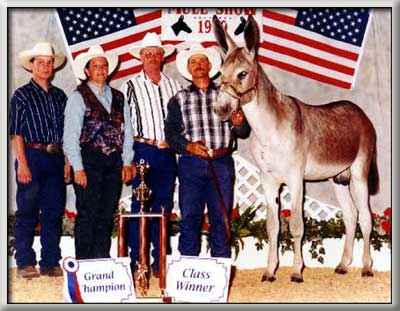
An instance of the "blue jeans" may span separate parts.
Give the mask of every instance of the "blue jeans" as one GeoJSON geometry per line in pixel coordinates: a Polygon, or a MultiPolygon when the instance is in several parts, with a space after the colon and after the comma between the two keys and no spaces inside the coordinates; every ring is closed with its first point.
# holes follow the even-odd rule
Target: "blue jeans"
{"type": "MultiPolygon", "coordinates": [[[[41,227],[40,237],[41,247],[41,259],[39,263],[41,271],[42,270],[58,266],[58,262],[61,258],[61,251],[59,245],[61,234],[61,227],[63,211],[65,207],[66,189],[64,181],[64,157],[62,153],[50,154],[44,151],[29,148],[25,148],[26,156],[32,176],[32,181],[28,184],[22,184],[17,181],[17,195],[16,193],[17,206],[15,228],[15,241],[16,253],[15,255],[17,266],[22,267],[37,264],[36,255],[32,247],[34,236],[34,229],[39,220],[41,227]]],[[[16,173],[18,168],[18,162],[16,161],[15,165],[16,173]]]]}
{"type": "MultiPolygon", "coordinates": [[[[179,250],[181,255],[194,256],[198,256],[201,249],[201,227],[203,223],[203,215],[205,204],[207,204],[208,215],[210,224],[209,231],[211,257],[220,257],[231,258],[231,248],[227,240],[224,221],[220,203],[214,180],[211,175],[208,161],[192,155],[182,155],[179,160],[178,167],[179,189],[179,205],[182,217],[180,224],[179,250]]],[[[230,218],[233,202],[234,168],[234,163],[231,156],[225,156],[225,157],[213,160],[213,163],[227,209],[228,219],[230,218]]]]}
{"type": "MultiPolygon", "coordinates": [[[[171,148],[161,149],[147,144],[135,142],[134,147],[134,161],[138,162],[142,159],[148,162],[150,167],[145,177],[146,185],[151,189],[152,193],[150,200],[147,203],[147,211],[150,206],[152,213],[161,213],[161,207],[164,207],[166,213],[171,213],[173,206],[173,195],[174,191],[177,167],[176,160],[176,154],[171,148]]],[[[151,254],[154,260],[152,266],[153,271],[159,271],[159,249],[160,241],[159,237],[160,231],[159,222],[159,218],[148,219],[147,226],[148,232],[147,237],[147,241],[153,243],[153,250],[151,254]]],[[[131,250],[130,253],[133,271],[137,269],[135,264],[139,259],[139,218],[131,218],[128,224],[128,243],[131,250]]],[[[138,213],[140,210],[140,204],[133,196],[131,208],[132,213],[138,213]]],[[[134,180],[132,185],[134,190],[140,183],[140,176],[138,175],[134,180]]],[[[167,251],[170,252],[169,237],[167,239],[167,251]]]]}

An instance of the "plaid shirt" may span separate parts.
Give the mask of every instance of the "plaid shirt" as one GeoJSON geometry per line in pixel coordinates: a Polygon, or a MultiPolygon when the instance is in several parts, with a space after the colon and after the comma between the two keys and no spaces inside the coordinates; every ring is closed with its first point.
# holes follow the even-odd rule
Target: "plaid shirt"
{"type": "Polygon", "coordinates": [[[193,84],[177,93],[168,103],[168,114],[165,131],[167,140],[171,147],[180,152],[184,152],[187,144],[193,142],[205,139],[207,147],[214,149],[219,149],[224,147],[228,147],[230,135],[231,122],[223,122],[214,112],[212,108],[212,103],[216,101],[219,92],[217,86],[211,82],[205,92],[203,92],[193,84]]]}

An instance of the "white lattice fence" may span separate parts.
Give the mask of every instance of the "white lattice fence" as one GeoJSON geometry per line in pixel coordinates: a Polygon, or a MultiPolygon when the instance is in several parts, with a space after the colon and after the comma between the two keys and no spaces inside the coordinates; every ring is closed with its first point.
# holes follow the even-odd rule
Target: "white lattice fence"
{"type": "MultiPolygon", "coordinates": [[[[236,176],[234,202],[235,207],[237,203],[241,212],[251,206],[261,206],[258,210],[254,220],[262,219],[266,217],[266,207],[264,194],[259,175],[259,169],[241,156],[234,154],[236,176]]],[[[313,218],[317,220],[327,220],[335,216],[335,215],[339,209],[331,205],[321,202],[306,195],[304,204],[305,216],[313,218]]],[[[281,196],[282,209],[291,208],[289,207],[290,199],[290,194],[287,188],[284,186],[281,196]]],[[[177,180],[174,196],[174,207],[173,212],[180,214],[178,204],[178,190],[179,184],[177,180]]],[[[129,211],[130,209],[131,196],[126,196],[120,200],[120,206],[129,211]]]]}

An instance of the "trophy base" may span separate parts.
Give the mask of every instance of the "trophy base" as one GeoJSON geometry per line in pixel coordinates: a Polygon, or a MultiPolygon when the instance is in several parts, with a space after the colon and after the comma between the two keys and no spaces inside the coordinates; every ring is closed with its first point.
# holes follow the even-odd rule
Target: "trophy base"
{"type": "Polygon", "coordinates": [[[172,298],[170,297],[136,297],[136,302],[141,303],[172,303],[172,298]]]}

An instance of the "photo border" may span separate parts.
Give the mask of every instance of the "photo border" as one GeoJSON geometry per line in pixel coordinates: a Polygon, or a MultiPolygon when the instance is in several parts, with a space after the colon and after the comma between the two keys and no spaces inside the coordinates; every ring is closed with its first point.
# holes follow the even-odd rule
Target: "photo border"
{"type": "MultiPolygon", "coordinates": [[[[399,132],[399,122],[395,122],[395,116],[398,117],[400,104],[398,87],[394,81],[399,81],[399,66],[398,62],[399,48],[398,32],[400,28],[399,18],[400,14],[400,0],[386,1],[379,0],[361,1],[354,0],[300,1],[296,0],[284,1],[268,1],[250,0],[246,2],[246,7],[283,7],[287,6],[306,7],[330,6],[335,7],[357,7],[361,6],[372,7],[392,7],[392,36],[391,89],[392,93],[391,104],[392,133],[391,163],[392,171],[391,175],[392,187],[391,196],[393,217],[392,222],[392,304],[372,304],[366,303],[352,304],[335,303],[331,304],[305,303],[278,304],[258,303],[232,303],[220,305],[201,304],[179,305],[181,304],[162,305],[162,308],[171,309],[181,309],[201,310],[205,308],[215,308],[222,309],[227,308],[240,310],[244,307],[253,309],[277,309],[282,310],[295,308],[300,309],[317,309],[332,310],[341,308],[362,309],[389,309],[398,308],[399,293],[398,282],[399,275],[398,266],[399,257],[397,244],[399,211],[397,209],[399,191],[392,191],[399,188],[398,175],[392,172],[398,172],[398,160],[399,143],[396,138],[399,132]]],[[[7,65],[8,43],[7,39],[8,29],[8,20],[7,13],[9,8],[53,8],[65,6],[77,7],[84,6],[92,6],[96,7],[100,5],[113,7],[122,6],[130,6],[134,7],[137,2],[138,7],[166,7],[165,2],[161,1],[145,0],[145,6],[143,1],[113,0],[110,6],[106,0],[93,1],[89,0],[69,0],[54,1],[44,0],[38,1],[0,0],[1,9],[0,16],[1,29],[0,33],[1,51],[0,59],[2,68],[0,85],[1,107],[0,141],[2,154],[0,166],[3,173],[1,179],[1,190],[0,194],[2,206],[0,221],[0,232],[2,239],[0,239],[0,255],[2,259],[0,266],[1,283],[0,302],[0,310],[14,310],[28,308],[32,310],[51,310],[55,307],[59,310],[81,308],[81,306],[65,304],[7,304],[8,274],[7,264],[8,260],[3,259],[7,257],[7,216],[8,196],[9,157],[10,147],[8,136],[8,74],[7,65]]],[[[156,310],[160,308],[160,304],[129,304],[117,306],[123,309],[137,309],[156,310]]],[[[171,0],[168,7],[196,7],[196,1],[171,0]]],[[[217,7],[242,7],[243,1],[228,0],[220,0],[217,7]]],[[[106,310],[110,309],[111,304],[90,304],[84,306],[85,309],[94,310],[102,309],[106,310]]],[[[201,7],[215,7],[216,1],[204,0],[201,7]]],[[[113,303],[112,308],[116,307],[113,303]]]]}

